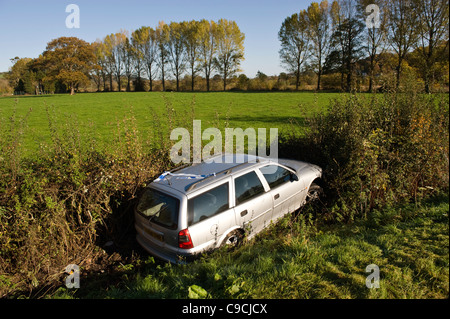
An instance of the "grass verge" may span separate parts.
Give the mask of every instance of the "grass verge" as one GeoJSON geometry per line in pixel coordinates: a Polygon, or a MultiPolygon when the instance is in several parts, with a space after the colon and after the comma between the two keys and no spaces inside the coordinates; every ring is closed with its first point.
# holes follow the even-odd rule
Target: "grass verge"
{"type": "Polygon", "coordinates": [[[81,289],[71,290],[61,287],[46,297],[53,298],[268,298],[444,298],[449,298],[449,206],[448,195],[443,195],[417,204],[408,204],[373,212],[370,217],[351,224],[322,224],[319,218],[313,218],[307,209],[296,215],[289,215],[251,241],[233,251],[220,250],[186,266],[161,263],[144,254],[131,264],[119,264],[113,273],[81,276],[81,289]],[[380,268],[380,288],[366,288],[366,265],[375,264],[380,268]],[[111,284],[113,276],[117,282],[111,284]]]}

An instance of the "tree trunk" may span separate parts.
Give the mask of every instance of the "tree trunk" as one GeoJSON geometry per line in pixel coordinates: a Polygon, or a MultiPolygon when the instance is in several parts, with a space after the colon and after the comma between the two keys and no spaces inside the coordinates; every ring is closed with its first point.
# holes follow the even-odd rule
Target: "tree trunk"
{"type": "Polygon", "coordinates": [[[300,83],[300,65],[297,66],[296,77],[296,91],[298,91],[300,83]]]}
{"type": "Polygon", "coordinates": [[[194,66],[192,66],[191,69],[191,90],[193,93],[194,89],[194,85],[195,77],[194,70],[194,66]]]}
{"type": "Polygon", "coordinates": [[[317,91],[320,91],[321,81],[321,73],[322,73],[320,69],[319,70],[318,76],[317,87],[317,91]]]}
{"type": "Polygon", "coordinates": [[[321,60],[322,58],[320,53],[319,57],[318,74],[317,87],[317,91],[320,91],[321,79],[322,71],[322,67],[321,60]]]}
{"type": "Polygon", "coordinates": [[[103,75],[103,91],[106,91],[106,77],[107,76],[103,75]]]}
{"type": "Polygon", "coordinates": [[[130,84],[131,80],[131,76],[128,76],[127,79],[127,84],[126,91],[129,92],[131,91],[131,87],[130,84]]]}
{"type": "Polygon", "coordinates": [[[121,81],[120,74],[118,74],[116,75],[117,79],[118,87],[118,92],[121,92],[121,81]]]}
{"type": "Polygon", "coordinates": [[[162,91],[165,91],[165,85],[164,72],[164,68],[162,68],[162,75],[161,73],[162,79],[162,91]]]}
{"type": "Polygon", "coordinates": [[[401,60],[399,60],[398,66],[396,68],[396,90],[398,90],[400,85],[400,81],[401,65],[401,60]]]}
{"type": "Polygon", "coordinates": [[[148,72],[149,78],[149,87],[150,85],[149,91],[151,92],[153,89],[153,82],[152,77],[151,66],[149,66],[149,74],[148,72]]]}
{"type": "Polygon", "coordinates": [[[110,84],[109,91],[112,92],[113,90],[113,76],[111,72],[110,77],[110,84]]]}
{"type": "Polygon", "coordinates": [[[71,84],[70,83],[71,91],[70,95],[74,95],[75,94],[74,90],[74,86],[75,85],[71,84]]]}
{"type": "Polygon", "coordinates": [[[211,91],[210,90],[210,81],[209,74],[207,74],[205,75],[206,79],[206,84],[207,92],[211,91]]]}

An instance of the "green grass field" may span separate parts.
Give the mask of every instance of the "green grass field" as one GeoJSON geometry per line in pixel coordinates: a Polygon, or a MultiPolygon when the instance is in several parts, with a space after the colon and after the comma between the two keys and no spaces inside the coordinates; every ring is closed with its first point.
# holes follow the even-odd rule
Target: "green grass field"
{"type": "Polygon", "coordinates": [[[135,116],[140,133],[150,139],[155,136],[154,131],[161,130],[169,137],[168,127],[170,118],[173,122],[172,127],[186,127],[192,119],[202,120],[202,131],[208,127],[255,128],[279,128],[279,132],[290,129],[290,123],[295,122],[302,125],[305,117],[324,111],[330,100],[337,97],[338,93],[324,93],[320,94],[308,93],[250,93],[212,92],[208,93],[140,92],[122,93],[94,93],[78,94],[74,96],[60,95],[9,97],[0,98],[0,125],[8,125],[8,120],[15,111],[17,120],[23,118],[28,114],[24,135],[23,145],[26,153],[35,151],[40,143],[49,142],[50,132],[47,110],[59,125],[74,125],[85,136],[93,137],[102,144],[109,144],[118,124],[126,118],[135,116]]]}

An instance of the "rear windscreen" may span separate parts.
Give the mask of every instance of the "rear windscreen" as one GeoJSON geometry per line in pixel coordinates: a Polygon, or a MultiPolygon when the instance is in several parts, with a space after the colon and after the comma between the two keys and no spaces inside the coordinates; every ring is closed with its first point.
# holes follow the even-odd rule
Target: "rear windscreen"
{"type": "Polygon", "coordinates": [[[149,218],[151,221],[168,228],[172,229],[176,229],[178,224],[179,206],[179,200],[173,197],[155,190],[148,189],[143,195],[137,206],[137,211],[141,214],[149,218]]]}

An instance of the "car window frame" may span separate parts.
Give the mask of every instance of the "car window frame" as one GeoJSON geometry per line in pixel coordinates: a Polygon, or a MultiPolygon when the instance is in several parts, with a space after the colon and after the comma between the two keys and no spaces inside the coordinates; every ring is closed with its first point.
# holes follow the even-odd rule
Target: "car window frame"
{"type": "Polygon", "coordinates": [[[215,216],[217,216],[225,212],[231,208],[231,183],[230,179],[225,180],[227,181],[221,181],[221,183],[213,184],[214,185],[209,185],[207,186],[209,187],[200,189],[192,195],[187,198],[186,207],[186,223],[188,227],[190,227],[196,225],[209,219],[215,216]],[[216,212],[215,214],[207,216],[205,219],[199,220],[195,222],[190,223],[190,201],[194,200],[196,198],[205,194],[212,190],[225,185],[228,184],[227,194],[228,200],[228,207],[227,207],[219,212],[216,212]]]}
{"type": "MultiPolygon", "coordinates": [[[[173,194],[164,191],[153,187],[149,187],[146,191],[151,191],[171,198],[175,200],[176,207],[175,208],[176,213],[177,211],[176,219],[174,219],[174,221],[172,225],[168,225],[160,221],[158,218],[150,217],[145,216],[143,213],[138,211],[139,214],[147,219],[152,223],[162,227],[169,230],[174,230],[178,229],[180,222],[181,210],[182,204],[182,200],[173,194]]],[[[139,200],[142,200],[142,196],[141,199],[139,200]]]]}
{"type": "Polygon", "coordinates": [[[275,166],[280,167],[290,172],[291,176],[294,174],[298,176],[296,172],[293,169],[281,164],[277,163],[268,163],[264,165],[259,167],[258,166],[258,170],[261,175],[263,178],[269,189],[269,190],[273,190],[288,183],[290,181],[274,186],[276,187],[271,187],[264,174],[261,170],[262,169],[265,167],[271,166],[275,166]]]}
{"type": "Polygon", "coordinates": [[[256,198],[262,196],[270,190],[268,186],[267,182],[261,172],[255,168],[252,168],[252,169],[241,173],[238,175],[233,176],[232,182],[233,188],[233,194],[232,198],[233,202],[233,207],[236,207],[256,198]],[[254,172],[257,176],[260,182],[263,187],[264,191],[256,196],[247,200],[243,202],[239,203],[236,202],[236,187],[235,180],[239,178],[250,173],[254,172]]]}

